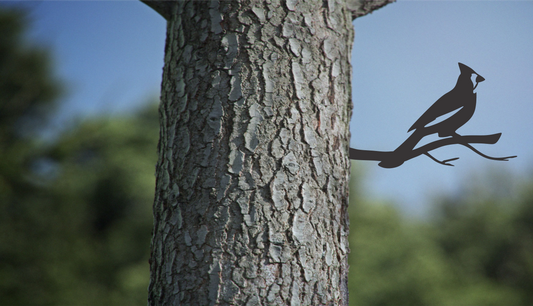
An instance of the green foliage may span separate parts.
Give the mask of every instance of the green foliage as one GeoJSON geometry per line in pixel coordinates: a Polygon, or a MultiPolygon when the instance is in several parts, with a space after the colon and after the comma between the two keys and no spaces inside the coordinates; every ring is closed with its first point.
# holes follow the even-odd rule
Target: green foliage
{"type": "Polygon", "coordinates": [[[0,271],[0,288],[3,301],[15,305],[40,304],[65,305],[130,305],[145,304],[149,274],[148,260],[150,236],[152,225],[151,205],[153,198],[158,126],[156,107],[151,107],[139,116],[128,118],[114,118],[87,121],[62,137],[54,144],[40,149],[36,163],[40,165],[33,176],[32,181],[36,186],[36,192],[13,205],[1,205],[0,231],[9,234],[2,237],[0,252],[2,267],[0,271]]]}
{"type": "Polygon", "coordinates": [[[19,10],[7,10],[0,8],[0,146],[4,149],[26,134],[40,127],[46,122],[47,116],[54,108],[55,103],[61,91],[61,85],[52,73],[52,67],[49,52],[44,48],[26,43],[24,37],[27,23],[25,13],[19,10]]]}
{"type": "Polygon", "coordinates": [[[149,275],[148,258],[152,221],[151,206],[153,199],[158,128],[156,103],[131,117],[91,119],[74,127],[71,131],[62,135],[53,143],[46,144],[38,140],[35,132],[45,127],[48,115],[56,103],[61,86],[52,74],[50,58],[43,48],[30,45],[24,41],[25,27],[25,14],[19,11],[5,10],[0,8],[0,305],[146,305],[149,275]]]}
{"type": "Polygon", "coordinates": [[[477,285],[478,290],[482,284],[489,292],[480,293],[480,295],[494,295],[499,292],[501,303],[491,305],[533,305],[533,262],[531,255],[533,251],[533,179],[522,180],[522,186],[516,187],[510,174],[504,175],[502,171],[492,171],[475,180],[482,183],[465,190],[457,199],[445,198],[438,203],[436,216],[433,221],[434,227],[432,236],[447,257],[453,262],[457,274],[462,274],[465,282],[477,285]]]}
{"type": "Polygon", "coordinates": [[[52,109],[59,94],[61,86],[51,73],[50,60],[45,49],[25,43],[24,34],[26,21],[24,12],[16,10],[5,10],[0,7],[0,202],[15,201],[14,195],[31,193],[33,187],[24,180],[24,169],[33,149],[32,145],[27,136],[38,126],[42,127],[46,120],[46,114],[52,109]]]}
{"type": "Polygon", "coordinates": [[[428,230],[422,225],[405,219],[393,206],[380,203],[370,203],[364,199],[351,198],[350,205],[350,271],[349,284],[351,305],[443,305],[441,298],[452,279],[447,267],[438,248],[424,233],[428,230]]]}
{"type": "MultiPolygon", "coordinates": [[[[373,203],[357,197],[351,201],[350,272],[351,305],[528,305],[533,305],[533,217],[533,179],[527,180],[518,191],[510,176],[502,178],[500,174],[490,173],[482,176],[488,179],[475,186],[471,184],[456,197],[443,197],[436,202],[433,218],[425,222],[405,218],[391,204],[373,203]]],[[[477,179],[468,182],[481,182],[477,179]]]]}

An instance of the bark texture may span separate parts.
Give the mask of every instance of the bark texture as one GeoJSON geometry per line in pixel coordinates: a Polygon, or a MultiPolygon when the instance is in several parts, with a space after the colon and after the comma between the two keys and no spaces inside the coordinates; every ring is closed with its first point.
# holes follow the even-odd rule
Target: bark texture
{"type": "Polygon", "coordinates": [[[352,13],[344,1],[298,0],[240,1],[176,1],[168,18],[166,50],[160,109],[161,122],[151,261],[150,305],[348,305],[347,274],[348,236],[349,122],[352,110],[350,87],[351,70],[350,59],[353,36],[352,13]]]}

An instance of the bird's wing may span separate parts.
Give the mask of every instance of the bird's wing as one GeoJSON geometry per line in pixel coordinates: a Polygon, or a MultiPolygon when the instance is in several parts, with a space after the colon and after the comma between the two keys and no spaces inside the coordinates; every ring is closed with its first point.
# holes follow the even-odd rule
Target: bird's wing
{"type": "Polygon", "coordinates": [[[441,119],[444,120],[453,114],[451,113],[458,110],[463,106],[457,103],[457,101],[452,92],[454,91],[450,91],[437,100],[411,127],[408,131],[409,132],[415,129],[424,127],[439,117],[446,116],[441,119]]]}

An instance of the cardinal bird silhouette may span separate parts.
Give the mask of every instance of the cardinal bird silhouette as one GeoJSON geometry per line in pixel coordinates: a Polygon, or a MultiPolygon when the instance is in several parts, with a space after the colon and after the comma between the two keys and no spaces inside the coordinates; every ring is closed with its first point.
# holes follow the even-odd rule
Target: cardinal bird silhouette
{"type": "Polygon", "coordinates": [[[411,127],[408,131],[423,129],[429,134],[430,131],[437,132],[440,137],[452,136],[456,134],[457,129],[462,126],[473,116],[476,105],[476,95],[473,91],[477,86],[479,82],[486,80],[469,67],[459,62],[460,73],[457,82],[454,88],[436,101],[411,127]],[[452,113],[457,110],[455,114],[440,122],[436,122],[427,128],[426,126],[434,121],[439,117],[452,113]],[[476,84],[474,85],[471,78],[476,74],[476,84]]]}
{"type": "Polygon", "coordinates": [[[449,162],[459,158],[454,158],[441,161],[433,157],[429,152],[430,151],[446,145],[457,144],[464,145],[483,157],[494,160],[506,160],[517,156],[499,157],[490,157],[480,152],[469,144],[476,143],[495,144],[502,134],[462,136],[455,131],[468,122],[475,112],[477,95],[474,91],[480,82],[486,80],[471,68],[464,64],[458,63],[460,71],[455,87],[440,98],[409,128],[408,132],[414,131],[395,151],[377,151],[361,150],[350,148],[350,159],[375,160],[380,161],[379,166],[386,168],[392,168],[397,167],[410,159],[423,154],[440,164],[452,166],[449,162]],[[422,147],[414,149],[423,137],[436,133],[443,139],[430,143],[422,147]]]}

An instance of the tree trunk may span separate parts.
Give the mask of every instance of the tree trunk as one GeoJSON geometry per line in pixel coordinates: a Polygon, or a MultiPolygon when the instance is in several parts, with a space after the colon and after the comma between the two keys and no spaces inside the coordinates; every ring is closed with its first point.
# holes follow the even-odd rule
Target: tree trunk
{"type": "Polygon", "coordinates": [[[348,235],[349,122],[351,115],[351,71],[350,60],[353,35],[351,10],[343,1],[251,0],[230,1],[180,1],[154,6],[168,19],[167,36],[160,109],[161,124],[151,261],[150,305],[348,305],[347,275],[348,235]]]}

